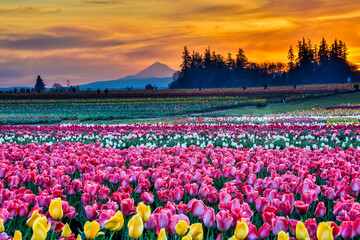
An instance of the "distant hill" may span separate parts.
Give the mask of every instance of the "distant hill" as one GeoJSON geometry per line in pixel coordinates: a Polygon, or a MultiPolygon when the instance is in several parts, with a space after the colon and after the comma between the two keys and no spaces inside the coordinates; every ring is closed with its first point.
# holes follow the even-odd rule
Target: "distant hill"
{"type": "Polygon", "coordinates": [[[101,81],[94,82],[87,84],[78,86],[81,90],[94,89],[94,90],[99,88],[102,89],[108,88],[109,89],[122,89],[128,87],[132,87],[135,89],[144,89],[147,84],[155,85],[159,88],[168,88],[168,86],[173,80],[172,76],[175,72],[175,70],[162,63],[156,62],[150,66],[135,75],[131,75],[117,80],[101,81]]]}

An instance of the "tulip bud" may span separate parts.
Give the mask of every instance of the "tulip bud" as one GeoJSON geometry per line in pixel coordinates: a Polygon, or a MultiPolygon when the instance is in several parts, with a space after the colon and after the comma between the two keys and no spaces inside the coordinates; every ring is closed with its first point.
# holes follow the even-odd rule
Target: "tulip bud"
{"type": "Polygon", "coordinates": [[[61,219],[63,216],[63,212],[62,207],[61,198],[58,198],[51,201],[49,208],[49,212],[52,218],[57,221],[61,219]]]}
{"type": "Polygon", "coordinates": [[[98,222],[94,221],[91,222],[87,221],[84,226],[84,232],[86,239],[91,240],[95,239],[97,236],[105,234],[103,232],[99,232],[100,228],[100,226],[98,222]]]}
{"type": "Polygon", "coordinates": [[[64,238],[68,238],[72,233],[72,232],[67,222],[63,227],[62,230],[61,236],[64,238]]]}
{"type": "Polygon", "coordinates": [[[299,240],[305,240],[310,238],[307,230],[303,222],[302,221],[298,221],[296,227],[296,239],[299,240]]]}
{"type": "Polygon", "coordinates": [[[317,230],[317,239],[320,240],[333,240],[333,230],[329,222],[325,223],[326,222],[321,222],[318,227],[317,230]]]}
{"type": "Polygon", "coordinates": [[[175,228],[177,235],[181,237],[185,235],[187,231],[187,230],[189,227],[187,222],[182,220],[178,221],[178,222],[175,228]]]}
{"type": "Polygon", "coordinates": [[[326,208],[324,202],[319,202],[317,205],[316,209],[315,210],[315,216],[318,217],[323,217],[326,213],[326,208]]]}
{"type": "Polygon", "coordinates": [[[109,219],[111,220],[105,221],[104,225],[105,227],[105,228],[111,231],[120,231],[122,228],[124,223],[124,219],[123,215],[121,211],[117,211],[117,213],[113,216],[109,219]]]}
{"type": "Polygon", "coordinates": [[[45,240],[47,236],[47,233],[51,226],[51,224],[46,222],[48,221],[47,220],[45,216],[41,217],[39,217],[34,221],[32,229],[33,229],[33,235],[32,239],[41,240],[45,240]]]}
{"type": "Polygon", "coordinates": [[[167,240],[167,236],[166,235],[165,230],[163,227],[160,231],[159,235],[157,239],[158,240],[167,240]]]}
{"type": "Polygon", "coordinates": [[[181,238],[181,240],[192,240],[192,238],[190,234],[187,235],[181,238]]]}
{"type": "Polygon", "coordinates": [[[140,237],[142,233],[144,228],[143,221],[139,214],[136,214],[130,219],[128,223],[129,235],[131,238],[136,239],[140,237]]]}
{"type": "Polygon", "coordinates": [[[289,234],[282,231],[280,231],[278,235],[278,236],[277,240],[289,240],[289,234]]]}
{"type": "Polygon", "coordinates": [[[191,235],[192,239],[193,240],[202,240],[203,238],[203,231],[202,224],[200,223],[195,223],[190,226],[190,229],[189,234],[191,235]]]}
{"type": "Polygon", "coordinates": [[[146,205],[140,202],[137,207],[137,212],[140,216],[142,219],[144,223],[148,222],[151,212],[150,206],[146,206],[146,205]]]}
{"type": "Polygon", "coordinates": [[[16,230],[14,234],[14,236],[13,240],[22,240],[22,233],[20,231],[16,230]]]}
{"type": "Polygon", "coordinates": [[[240,240],[244,240],[248,234],[249,230],[248,225],[246,223],[245,219],[242,219],[240,223],[240,221],[238,221],[235,231],[234,235],[236,239],[240,240]]]}
{"type": "Polygon", "coordinates": [[[39,210],[35,210],[32,214],[31,216],[27,221],[27,225],[31,228],[32,228],[35,220],[39,217],[41,217],[41,216],[38,211],[39,210]]]}
{"type": "Polygon", "coordinates": [[[3,220],[4,219],[0,218],[0,233],[4,232],[5,231],[4,222],[3,224],[3,220]]]}

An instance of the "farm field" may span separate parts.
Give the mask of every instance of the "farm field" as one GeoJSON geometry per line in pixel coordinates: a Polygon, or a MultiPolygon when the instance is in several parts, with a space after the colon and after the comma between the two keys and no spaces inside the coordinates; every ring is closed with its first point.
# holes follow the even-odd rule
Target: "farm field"
{"type": "Polygon", "coordinates": [[[360,127],[358,123],[360,116],[359,92],[343,92],[291,93],[287,104],[274,104],[281,95],[274,93],[268,94],[213,96],[105,98],[12,99],[0,99],[2,122],[0,126],[0,239],[80,240],[151,239],[169,240],[210,239],[222,240],[289,239],[356,239],[360,237],[360,127]],[[141,123],[134,118],[141,116],[154,118],[141,123]],[[77,120],[78,124],[55,124],[66,119],[70,121],[77,120]],[[53,117],[48,121],[41,121],[42,117],[53,117]],[[201,113],[212,110],[222,110],[214,113],[201,113]],[[250,110],[256,110],[258,114],[251,114],[250,110]],[[318,109],[311,110],[318,103],[318,109]],[[238,107],[233,108],[234,101],[238,107]]]}
{"type": "Polygon", "coordinates": [[[317,85],[312,89],[300,86],[295,89],[277,87],[267,90],[261,88],[245,89],[218,89],[192,90],[179,90],[131,91],[124,91],[119,95],[115,92],[113,96],[107,95],[92,95],[86,92],[70,93],[37,93],[19,93],[18,98],[12,97],[16,93],[2,93],[0,100],[0,124],[53,124],[67,122],[85,122],[92,123],[96,121],[104,121],[119,122],[123,119],[129,120],[124,122],[130,122],[134,119],[151,118],[170,118],[174,116],[182,116],[196,113],[201,115],[214,111],[232,109],[227,113],[216,114],[213,116],[226,116],[259,113],[259,115],[293,111],[300,101],[308,102],[300,109],[310,108],[319,102],[321,106],[337,106],[338,102],[346,102],[346,98],[354,99],[353,103],[358,103],[359,93],[353,89],[353,85],[345,84],[335,84],[318,87],[317,85]],[[278,105],[284,96],[288,104],[278,105]],[[311,98],[316,102],[310,101],[311,98]],[[245,106],[251,108],[243,108],[245,106]]]}

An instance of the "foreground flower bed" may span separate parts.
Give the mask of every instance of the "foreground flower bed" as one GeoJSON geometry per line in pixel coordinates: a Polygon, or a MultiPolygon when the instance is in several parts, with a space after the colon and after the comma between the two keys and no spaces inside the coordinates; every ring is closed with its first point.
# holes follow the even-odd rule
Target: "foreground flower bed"
{"type": "Polygon", "coordinates": [[[16,235],[15,239],[20,239],[20,231],[24,239],[80,239],[128,239],[132,238],[153,239],[201,239],[245,239],[287,239],[287,235],[322,239],[343,238],[350,239],[360,235],[360,205],[358,201],[360,186],[360,151],[353,148],[346,150],[339,148],[333,149],[313,150],[298,148],[286,148],[282,150],[267,150],[257,147],[252,151],[240,148],[236,149],[213,147],[200,148],[193,146],[187,148],[179,147],[156,148],[134,147],[122,150],[110,147],[100,147],[101,143],[87,145],[80,143],[33,144],[21,145],[5,143],[0,145],[0,233],[0,240],[16,235]]]}

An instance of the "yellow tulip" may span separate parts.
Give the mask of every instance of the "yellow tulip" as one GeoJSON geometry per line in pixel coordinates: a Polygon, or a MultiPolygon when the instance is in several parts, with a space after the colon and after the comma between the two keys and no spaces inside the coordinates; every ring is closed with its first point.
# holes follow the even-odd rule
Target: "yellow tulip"
{"type": "Polygon", "coordinates": [[[63,216],[63,212],[62,207],[61,198],[58,198],[51,201],[49,208],[49,212],[52,218],[57,221],[61,219],[63,216]]]}
{"type": "Polygon", "coordinates": [[[45,240],[47,236],[47,233],[50,228],[51,224],[46,222],[48,221],[47,220],[45,216],[41,217],[39,217],[34,221],[32,229],[33,229],[33,234],[32,239],[37,240],[45,240]]]}
{"type": "Polygon", "coordinates": [[[237,237],[236,239],[235,235],[231,237],[227,240],[237,240],[237,237]]]}
{"type": "Polygon", "coordinates": [[[13,240],[22,240],[22,233],[20,231],[16,230],[14,234],[14,236],[13,240]]]}
{"type": "Polygon", "coordinates": [[[35,210],[32,214],[31,217],[27,220],[27,224],[31,229],[33,226],[34,222],[37,218],[41,217],[41,216],[38,211],[39,210],[35,210]]]}
{"type": "Polygon", "coordinates": [[[203,238],[203,231],[202,224],[200,223],[195,223],[190,226],[189,234],[190,234],[193,240],[202,240],[203,238]]]}
{"type": "Polygon", "coordinates": [[[181,240],[192,240],[192,238],[190,234],[187,234],[187,235],[181,238],[181,240]]]}
{"type": "Polygon", "coordinates": [[[289,234],[282,231],[280,232],[279,233],[277,239],[278,240],[289,240],[289,234]]]}
{"type": "Polygon", "coordinates": [[[77,240],[82,240],[81,235],[79,233],[77,236],[77,240]]]}
{"type": "Polygon", "coordinates": [[[143,221],[139,214],[136,214],[130,219],[128,223],[129,235],[132,239],[136,239],[140,237],[143,231],[144,227],[143,221]]]}
{"type": "Polygon", "coordinates": [[[248,234],[249,231],[248,226],[246,223],[245,219],[242,219],[240,223],[240,221],[238,221],[235,231],[234,235],[237,240],[244,240],[248,234]]]}
{"type": "Polygon", "coordinates": [[[121,211],[118,211],[115,215],[110,218],[110,220],[106,221],[105,221],[104,225],[106,229],[113,231],[120,231],[122,228],[124,223],[124,219],[123,215],[121,211]]]}
{"type": "Polygon", "coordinates": [[[103,232],[99,232],[100,228],[100,226],[98,222],[94,221],[91,222],[87,221],[84,226],[84,231],[86,239],[91,240],[92,240],[96,237],[104,234],[103,232]]]}
{"type": "Polygon", "coordinates": [[[3,219],[0,218],[0,233],[4,232],[5,231],[4,222],[3,224],[3,219]]]}
{"type": "Polygon", "coordinates": [[[65,238],[68,238],[72,233],[72,232],[67,222],[63,227],[62,230],[61,236],[65,238]]]}
{"type": "Polygon", "coordinates": [[[321,222],[318,227],[317,230],[317,239],[320,240],[333,240],[333,233],[332,235],[333,230],[330,223],[328,222],[321,222]]]}
{"type": "Polygon", "coordinates": [[[151,212],[150,206],[147,206],[141,202],[140,202],[137,207],[137,212],[140,216],[142,219],[144,223],[148,222],[151,212]]]}
{"type": "Polygon", "coordinates": [[[177,235],[181,237],[185,235],[187,231],[187,230],[189,227],[188,223],[186,221],[180,220],[175,227],[175,228],[177,235]]]}
{"type": "Polygon", "coordinates": [[[167,240],[167,236],[166,235],[165,230],[163,227],[160,231],[159,235],[157,239],[158,240],[167,240]]]}
{"type": "Polygon", "coordinates": [[[307,230],[303,222],[302,221],[298,221],[297,225],[296,226],[296,239],[299,240],[303,240],[308,239],[310,238],[307,230]]]}

